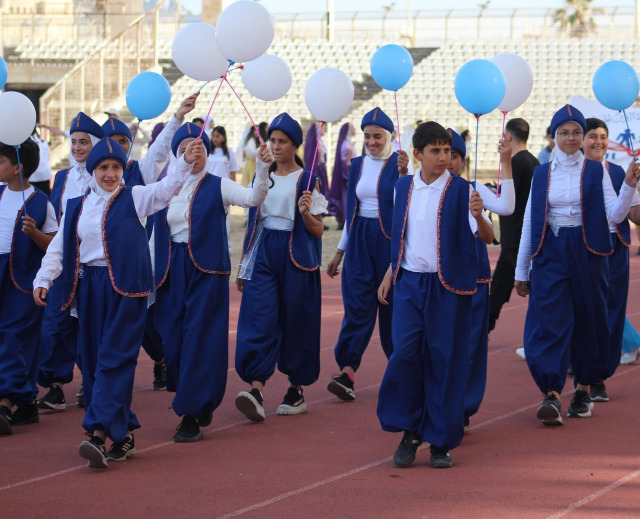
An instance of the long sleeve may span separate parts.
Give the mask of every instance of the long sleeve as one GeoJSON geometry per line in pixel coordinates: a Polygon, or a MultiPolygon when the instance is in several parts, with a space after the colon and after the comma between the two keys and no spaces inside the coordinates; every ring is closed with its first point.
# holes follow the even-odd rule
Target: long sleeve
{"type": "Polygon", "coordinates": [[[244,146],[243,150],[246,155],[250,158],[254,160],[256,160],[258,152],[258,147],[253,139],[249,139],[249,140],[244,146]]]}
{"type": "Polygon", "coordinates": [[[530,206],[531,198],[530,196],[525,209],[521,237],[518,251],[515,275],[515,280],[520,281],[528,281],[529,277],[531,252],[531,208],[530,206]]]}
{"type": "Polygon", "coordinates": [[[174,135],[180,126],[180,122],[174,115],[164,128],[152,145],[149,148],[146,155],[139,160],[138,163],[144,182],[147,185],[156,182],[160,174],[171,156],[171,142],[174,135]]]}
{"type": "Polygon", "coordinates": [[[45,255],[42,260],[41,266],[34,280],[33,285],[34,288],[44,288],[49,290],[53,282],[62,272],[63,248],[63,233],[65,218],[64,214],[60,223],[60,230],[53,238],[48,247],[45,255]]]}
{"type": "Polygon", "coordinates": [[[221,179],[221,193],[226,213],[230,205],[234,205],[247,208],[259,205],[263,202],[268,193],[267,181],[269,164],[263,162],[259,159],[256,164],[257,168],[255,180],[252,187],[243,187],[230,179],[224,178],[221,179]]]}
{"type": "Polygon", "coordinates": [[[610,222],[617,224],[621,223],[627,216],[629,212],[636,188],[630,186],[625,182],[622,183],[619,196],[617,196],[611,182],[610,175],[605,173],[603,176],[603,190],[606,214],[610,222]]]}
{"type": "Polygon", "coordinates": [[[502,181],[501,192],[501,196],[497,197],[491,190],[481,183],[477,183],[477,190],[483,201],[484,208],[496,214],[503,216],[511,215],[514,211],[515,207],[515,194],[514,183],[512,179],[506,179],[502,181]]]}
{"type": "Polygon", "coordinates": [[[342,233],[337,249],[341,250],[346,253],[346,249],[348,240],[348,225],[346,221],[343,227],[342,233]]]}
{"type": "Polygon", "coordinates": [[[132,195],[137,214],[141,220],[142,225],[147,224],[143,220],[148,216],[166,207],[169,203],[172,197],[178,194],[184,183],[191,172],[193,166],[185,162],[184,156],[182,156],[176,162],[174,166],[169,169],[167,176],[158,182],[143,186],[134,186],[132,189],[132,195]]]}

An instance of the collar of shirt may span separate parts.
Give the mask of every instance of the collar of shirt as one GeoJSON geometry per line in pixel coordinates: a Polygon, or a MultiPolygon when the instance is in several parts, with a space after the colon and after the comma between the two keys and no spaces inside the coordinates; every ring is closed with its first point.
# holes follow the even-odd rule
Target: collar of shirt
{"type": "Polygon", "coordinates": [[[568,170],[576,167],[577,166],[581,169],[583,163],[585,159],[584,155],[579,151],[572,155],[568,155],[560,150],[558,150],[557,153],[552,162],[552,166],[551,167],[552,171],[559,169],[567,171],[568,170]]]}
{"type": "Polygon", "coordinates": [[[204,170],[196,174],[191,173],[191,174],[187,177],[186,182],[196,182],[203,178],[206,173],[207,175],[207,170],[204,170]]]}
{"type": "Polygon", "coordinates": [[[451,174],[447,169],[440,177],[430,184],[426,184],[422,179],[420,174],[416,173],[414,176],[414,189],[432,189],[443,190],[451,174]]]}

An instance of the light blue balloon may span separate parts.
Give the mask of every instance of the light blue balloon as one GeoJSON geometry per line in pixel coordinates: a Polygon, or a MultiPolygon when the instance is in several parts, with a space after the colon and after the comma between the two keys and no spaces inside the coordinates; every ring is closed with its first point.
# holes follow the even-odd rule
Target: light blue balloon
{"type": "Polygon", "coordinates": [[[6,63],[2,57],[0,57],[0,89],[1,91],[4,87],[7,81],[8,75],[8,68],[6,63]]]}
{"type": "Polygon", "coordinates": [[[593,91],[598,101],[604,106],[613,110],[625,110],[634,104],[638,96],[640,85],[638,75],[632,66],[623,61],[615,60],[611,60],[601,65],[594,74],[592,85],[593,91]]]}
{"type": "Polygon", "coordinates": [[[407,84],[411,77],[413,70],[413,60],[411,55],[403,46],[392,44],[381,46],[373,55],[370,64],[371,74],[378,85],[384,89],[394,91],[398,90],[407,84]]]}
{"type": "Polygon", "coordinates": [[[130,82],[126,90],[126,102],[129,110],[138,120],[148,120],[159,116],[166,110],[170,103],[171,99],[171,89],[169,83],[164,77],[157,73],[148,71],[136,75],[130,82]]]}
{"type": "Polygon", "coordinates": [[[454,85],[455,94],[461,106],[467,111],[475,115],[482,115],[490,113],[499,106],[503,99],[506,91],[506,80],[500,68],[493,62],[483,59],[475,59],[464,64],[457,72],[454,85]]]}

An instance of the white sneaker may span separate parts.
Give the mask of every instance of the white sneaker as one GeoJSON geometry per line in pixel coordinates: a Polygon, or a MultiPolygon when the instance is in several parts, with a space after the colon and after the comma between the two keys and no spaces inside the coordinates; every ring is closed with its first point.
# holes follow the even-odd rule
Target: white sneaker
{"type": "Polygon", "coordinates": [[[636,349],[630,352],[626,353],[621,356],[621,359],[620,364],[624,364],[625,365],[635,363],[638,359],[639,354],[640,352],[640,348],[636,348],[636,349]]]}
{"type": "Polygon", "coordinates": [[[516,349],[516,353],[522,360],[526,360],[525,353],[525,351],[523,347],[516,349]]]}

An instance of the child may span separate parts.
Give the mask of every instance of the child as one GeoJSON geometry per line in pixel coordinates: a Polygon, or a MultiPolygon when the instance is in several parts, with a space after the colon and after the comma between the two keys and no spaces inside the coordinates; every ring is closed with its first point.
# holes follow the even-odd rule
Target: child
{"type": "Polygon", "coordinates": [[[19,162],[15,147],[0,143],[0,181],[7,184],[0,187],[0,434],[12,434],[12,426],[39,422],[38,410],[35,400],[37,393],[37,378],[39,359],[40,327],[43,313],[41,309],[34,305],[32,297],[33,280],[45,251],[57,229],[54,209],[44,193],[32,186],[28,179],[39,165],[39,147],[35,141],[28,139],[19,146],[19,162]],[[12,409],[14,405],[18,407],[12,415],[12,409]],[[21,187],[21,172],[24,194],[21,187]]]}
{"type": "Polygon", "coordinates": [[[518,253],[515,285],[518,295],[525,297],[530,294],[524,333],[525,357],[531,373],[544,398],[537,411],[537,417],[544,425],[558,426],[563,424],[559,396],[565,384],[569,362],[573,368],[576,391],[568,410],[568,417],[590,417],[593,406],[590,397],[590,385],[596,383],[599,375],[598,354],[609,346],[610,335],[607,320],[608,270],[607,256],[612,254],[612,245],[607,219],[615,224],[621,223],[628,213],[640,171],[634,161],[627,172],[618,197],[601,163],[586,159],[580,151],[587,122],[581,112],[571,105],[566,105],[554,114],[550,128],[556,145],[556,155],[552,162],[535,167],[518,253]]]}
{"type": "Polygon", "coordinates": [[[211,143],[212,150],[207,161],[207,171],[211,174],[224,178],[230,179],[235,182],[237,173],[239,169],[236,157],[235,152],[228,147],[226,131],[224,127],[220,126],[216,126],[213,130],[212,134],[211,143]]]}
{"type": "MultiPolygon", "coordinates": [[[[640,197],[636,191],[633,195],[629,217],[617,225],[609,222],[609,229],[613,246],[613,252],[608,258],[609,266],[608,321],[611,334],[608,346],[601,354],[598,363],[600,370],[598,379],[590,388],[590,396],[592,401],[599,402],[609,401],[604,380],[612,376],[620,363],[620,354],[622,346],[629,282],[629,248],[631,239],[629,219],[636,224],[640,223],[640,197]]],[[[614,189],[618,195],[626,174],[623,168],[604,159],[608,148],[608,128],[604,121],[594,118],[587,118],[586,123],[586,132],[583,146],[584,154],[587,159],[602,163],[611,180],[614,189]]]]}
{"type": "MultiPolygon", "coordinates": [[[[63,302],[62,279],[58,279],[50,288],[48,299],[50,303],[45,309],[42,325],[42,353],[38,381],[41,386],[50,390],[37,402],[40,409],[54,411],[63,411],[67,408],[62,386],[72,381],[74,365],[78,359],[78,326],[77,319],[71,316],[70,310],[62,310],[63,302]]],[[[84,195],[87,191],[91,177],[86,168],[87,157],[93,147],[104,135],[102,128],[91,118],[81,112],[72,120],[70,131],[72,160],[71,168],[56,172],[50,199],[60,224],[68,199],[84,195]]]]}
{"type": "Polygon", "coordinates": [[[378,291],[380,303],[385,304],[393,280],[394,284],[393,331],[394,352],[391,356],[381,385],[377,413],[384,431],[405,433],[394,455],[394,463],[400,467],[407,467],[414,461],[417,448],[425,440],[431,444],[430,467],[445,468],[452,466],[449,450],[459,445],[464,433],[465,390],[469,364],[472,296],[477,290],[478,264],[474,235],[476,231],[486,244],[493,240],[493,231],[482,210],[482,199],[463,178],[449,174],[447,170],[450,161],[451,135],[436,122],[427,122],[418,126],[413,137],[414,155],[421,163],[420,174],[404,177],[397,182],[392,230],[391,259],[392,263],[378,291]]]}
{"type": "MultiPolygon", "coordinates": [[[[174,442],[195,442],[202,438],[201,426],[208,426],[212,420],[212,414],[222,400],[226,386],[228,357],[229,291],[230,260],[227,248],[226,215],[231,204],[248,207],[260,204],[267,195],[267,168],[272,159],[265,145],[261,147],[258,157],[258,170],[254,187],[244,188],[229,179],[211,175],[206,168],[211,145],[207,136],[203,134],[202,150],[179,194],[172,199],[167,209],[156,214],[154,227],[156,296],[156,326],[164,342],[167,371],[167,389],[175,393],[172,405],[174,412],[183,419],[174,434],[174,442]]],[[[199,134],[198,126],[187,122],[176,133],[172,141],[172,152],[179,159],[199,134]]]]}
{"type": "Polygon", "coordinates": [[[237,333],[235,369],[243,381],[251,385],[250,391],[241,391],[236,398],[236,407],[252,421],[264,421],[265,415],[261,390],[276,368],[288,376],[290,386],[277,410],[278,415],[298,415],[307,411],[301,386],[313,384],[319,376],[320,359],[321,290],[319,269],[321,260],[322,215],[327,208],[327,200],[315,189],[316,177],[304,170],[296,151],[303,141],[302,130],[298,122],[285,113],[276,116],[269,127],[269,137],[274,160],[269,169],[271,186],[262,205],[251,209],[244,247],[244,255],[237,284],[242,296],[237,333]]]}
{"type": "Polygon", "coordinates": [[[352,159],[348,182],[346,223],[335,255],[327,267],[327,273],[331,278],[336,275],[343,256],[345,260],[342,278],[342,293],[345,313],[339,337],[335,349],[335,358],[341,372],[329,382],[327,389],[343,401],[355,401],[354,376],[359,367],[378,318],[381,346],[388,359],[394,349],[391,337],[391,307],[378,304],[376,293],[390,262],[390,242],[394,187],[399,176],[398,155],[394,150],[391,135],[394,128],[392,120],[378,107],[365,114],[360,126],[364,133],[365,155],[352,159]]]}
{"type": "Polygon", "coordinates": [[[134,374],[147,315],[147,297],[153,289],[153,283],[147,234],[145,229],[146,217],[165,207],[180,188],[193,163],[203,152],[194,145],[162,181],[146,186],[123,187],[121,183],[126,161],[124,150],[113,140],[105,138],[93,147],[87,161],[87,171],[93,175],[88,194],[68,201],[61,225],[61,232],[56,235],[43,260],[35,282],[34,298],[37,305],[44,306],[48,290],[55,279],[62,274],[64,308],[76,305],[79,323],[79,344],[86,410],[83,426],[91,438],[81,443],[79,451],[92,468],[107,468],[107,461],[122,461],[135,454],[133,430],[141,426],[131,408],[134,374]],[[113,442],[109,451],[105,451],[105,441],[108,436],[113,442]]]}

